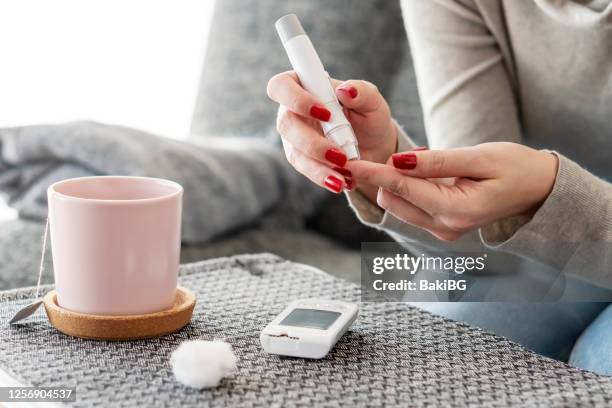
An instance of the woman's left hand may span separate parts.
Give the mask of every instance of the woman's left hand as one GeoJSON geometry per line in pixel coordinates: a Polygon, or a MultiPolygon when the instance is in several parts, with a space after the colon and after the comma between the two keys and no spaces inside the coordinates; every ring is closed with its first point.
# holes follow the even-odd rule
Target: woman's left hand
{"type": "Polygon", "coordinates": [[[465,233],[500,219],[515,215],[534,213],[551,192],[557,174],[558,160],[554,154],[529,148],[519,144],[500,142],[483,144],[471,147],[443,150],[425,150],[397,153],[392,156],[386,165],[363,161],[354,161],[347,164],[357,184],[379,186],[377,204],[399,219],[428,231],[441,240],[450,241],[458,238],[465,233]]]}

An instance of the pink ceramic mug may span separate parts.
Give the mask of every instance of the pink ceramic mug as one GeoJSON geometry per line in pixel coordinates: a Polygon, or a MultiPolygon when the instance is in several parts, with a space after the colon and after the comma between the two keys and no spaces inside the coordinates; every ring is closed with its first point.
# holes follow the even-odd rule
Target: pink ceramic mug
{"type": "Polygon", "coordinates": [[[58,304],[65,309],[87,314],[112,315],[144,314],[167,309],[174,305],[180,252],[181,218],[183,188],[178,184],[167,180],[139,177],[102,176],[70,179],[55,183],[48,188],[48,197],[52,251],[58,304]]]}

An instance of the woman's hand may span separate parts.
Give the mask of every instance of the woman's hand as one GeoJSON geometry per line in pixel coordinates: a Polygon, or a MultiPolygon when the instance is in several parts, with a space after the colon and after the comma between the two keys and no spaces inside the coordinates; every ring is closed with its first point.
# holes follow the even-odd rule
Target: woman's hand
{"type": "MultiPolygon", "coordinates": [[[[319,121],[329,121],[331,113],[312,95],[302,88],[295,72],[289,71],[277,75],[270,79],[266,92],[272,100],[280,104],[277,122],[277,129],[281,136],[286,156],[293,167],[315,183],[339,194],[344,188],[353,189],[353,179],[350,171],[345,168],[347,157],[339,147],[323,135],[319,121]]],[[[352,125],[357,137],[362,160],[385,163],[391,154],[395,152],[397,141],[397,131],[390,115],[390,108],[375,85],[365,81],[353,80],[342,82],[332,79],[332,84],[335,88],[337,97],[344,107],[345,114],[352,125]]]]}
{"type": "Polygon", "coordinates": [[[406,223],[422,228],[442,240],[454,240],[467,232],[493,222],[513,215],[530,214],[536,211],[551,192],[557,174],[558,158],[551,153],[535,150],[515,143],[487,143],[472,147],[444,150],[402,152],[392,155],[387,165],[358,161],[350,162],[347,166],[351,171],[356,182],[380,186],[376,200],[378,205],[406,223]]]}

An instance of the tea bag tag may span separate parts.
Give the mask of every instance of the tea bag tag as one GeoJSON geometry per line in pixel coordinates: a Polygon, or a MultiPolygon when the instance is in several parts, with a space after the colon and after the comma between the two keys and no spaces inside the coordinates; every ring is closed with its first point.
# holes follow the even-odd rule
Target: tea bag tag
{"type": "Polygon", "coordinates": [[[9,324],[13,324],[25,319],[35,313],[43,302],[42,298],[39,299],[39,293],[42,275],[44,267],[44,262],[47,243],[47,239],[49,230],[49,219],[47,218],[44,232],[41,256],[38,277],[35,298],[36,300],[19,310],[9,322],[9,324]]]}

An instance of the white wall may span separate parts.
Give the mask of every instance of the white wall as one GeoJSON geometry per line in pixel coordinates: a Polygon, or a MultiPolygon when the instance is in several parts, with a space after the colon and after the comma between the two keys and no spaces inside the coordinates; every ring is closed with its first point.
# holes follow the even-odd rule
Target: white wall
{"type": "MultiPolygon", "coordinates": [[[[210,22],[214,0],[17,0],[0,0],[0,127],[90,119],[131,126],[169,137],[182,138],[188,134],[210,22]]],[[[7,216],[0,203],[0,219],[7,216]]]]}

